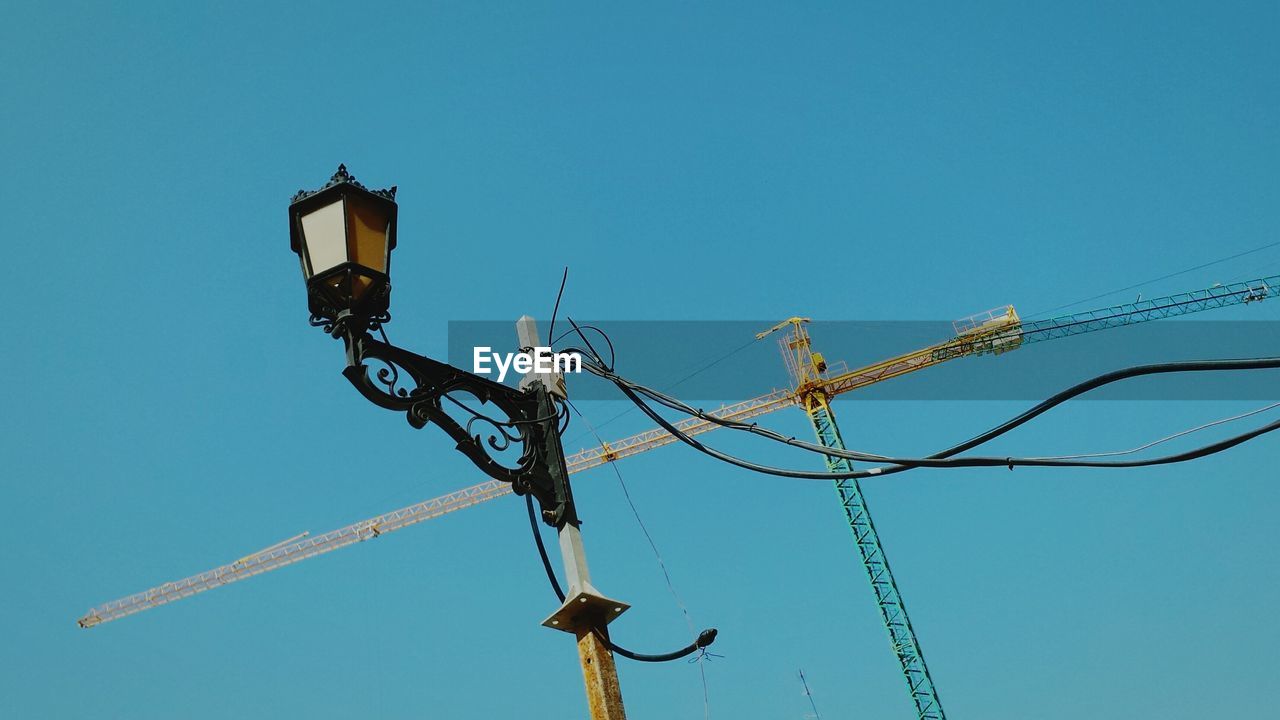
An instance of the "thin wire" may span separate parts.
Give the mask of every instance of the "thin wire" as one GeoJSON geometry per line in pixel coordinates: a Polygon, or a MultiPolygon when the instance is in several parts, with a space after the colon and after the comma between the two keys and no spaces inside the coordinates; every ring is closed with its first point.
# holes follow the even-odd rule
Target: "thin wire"
{"type": "Polygon", "coordinates": [[[1240,281],[1256,279],[1260,277],[1265,277],[1271,275],[1273,270],[1280,267],[1280,262],[1273,262],[1258,266],[1247,273],[1237,275],[1225,281],[1221,284],[1232,284],[1240,281]]]}
{"type": "MultiPolygon", "coordinates": [[[[757,339],[752,340],[724,354],[682,377],[670,385],[670,389],[675,389],[688,380],[710,369],[736,355],[756,343],[757,339]]],[[[635,406],[630,406],[601,423],[597,427],[602,428],[627,415],[636,411],[635,406]]],[[[577,435],[570,443],[578,441],[584,435],[577,435]]],[[[561,339],[574,331],[570,330],[561,335],[561,339]]],[[[582,326],[584,330],[590,326],[582,326]]],[[[591,327],[599,332],[598,328],[591,327]]]]}
{"type": "MultiPolygon", "coordinates": [[[[681,384],[698,374],[703,373],[726,360],[753,345],[760,338],[751,338],[751,340],[729,351],[697,369],[672,383],[670,388],[674,389],[681,386],[681,384]]],[[[576,332],[581,337],[582,331],[589,329],[599,334],[609,346],[609,370],[613,370],[613,366],[616,361],[613,350],[613,341],[609,339],[608,333],[606,333],[594,325],[577,325],[576,323],[570,331],[565,331],[557,338],[552,343],[553,346],[564,338],[576,332]]],[[[636,407],[633,405],[599,424],[599,427],[603,427],[622,417],[635,411],[636,407]]],[[[591,347],[591,343],[586,341],[586,337],[582,337],[582,342],[586,342],[586,346],[591,347]]],[[[582,438],[582,436],[578,436],[569,442],[575,442],[582,438]]],[[[596,434],[596,441],[605,442],[600,440],[598,434],[596,434]]],[[[591,352],[595,353],[594,348],[591,348],[591,352]]],[[[570,323],[574,322],[571,317],[570,323]]],[[[600,357],[597,353],[595,357],[600,357]]]]}
{"type": "Polygon", "coordinates": [[[820,720],[820,715],[817,710],[815,702],[802,669],[799,670],[799,675],[805,694],[809,700],[813,713],[814,720],[820,720]]]}
{"type": "MultiPolygon", "coordinates": [[[[614,472],[620,487],[637,523],[653,552],[663,575],[668,589],[682,613],[691,634],[696,633],[695,626],[687,607],[675,587],[667,567],[630,494],[628,488],[616,463],[609,463],[614,472]]],[[[709,703],[709,693],[704,664],[698,661],[703,691],[704,707],[704,719],[709,720],[710,716],[709,703]]],[[[588,428],[590,432],[602,446],[605,442],[592,424],[571,401],[566,400],[569,406],[588,428]]],[[[706,653],[706,649],[701,647],[701,652],[695,659],[700,660],[706,653]]]]}
{"type": "Polygon", "coordinates": [[[703,648],[697,658],[703,690],[704,708],[704,720],[709,720],[710,716],[708,686],[705,671],[705,663],[701,662],[702,658],[707,655],[707,650],[703,648]]]}
{"type": "Polygon", "coordinates": [[[596,331],[605,341],[610,351],[610,362],[605,366],[603,358],[582,332],[583,328],[576,323],[570,316],[566,315],[566,319],[571,325],[574,331],[587,347],[593,357],[605,367],[611,371],[614,367],[616,359],[616,354],[611,340],[607,334],[602,330],[593,326],[586,326],[596,331]]]}
{"type": "MultiPolygon", "coordinates": [[[[637,653],[618,645],[609,638],[604,639],[612,651],[630,659],[643,662],[667,662],[677,660],[699,652],[704,653],[707,647],[713,644],[718,635],[718,631],[712,627],[701,632],[692,643],[676,651],[660,654],[647,654],[637,653]]],[[[552,567],[542,536],[534,507],[532,495],[525,494],[526,506],[532,536],[550,586],[557,598],[563,603],[566,596],[552,567]]]]}
{"type": "MultiPolygon", "coordinates": [[[[703,662],[699,662],[698,667],[698,672],[703,678],[703,717],[708,720],[712,714],[712,700],[707,691],[707,666],[703,662]]],[[[707,648],[703,647],[703,655],[699,655],[697,659],[701,660],[707,653],[707,648]]]]}
{"type": "Polygon", "coordinates": [[[1192,272],[1258,252],[1274,247],[1280,246],[1280,240],[1256,248],[1218,259],[1159,277],[1055,307],[1048,310],[1040,311],[1026,316],[1027,319],[1051,313],[1090,301],[1096,300],[1125,291],[1137,289],[1144,286],[1192,272]]]}
{"type": "Polygon", "coordinates": [[[1089,458],[1111,457],[1132,454],[1148,449],[1156,445],[1166,442],[1209,428],[1262,413],[1280,407],[1280,401],[1266,406],[1233,416],[1219,419],[1157,439],[1140,446],[1126,450],[1097,453],[1053,456],[1044,456],[1031,458],[1038,460],[1063,460],[1089,458]]]}
{"type": "MultiPolygon", "coordinates": [[[[556,342],[570,334],[577,333],[581,330],[592,330],[601,336],[607,342],[610,352],[610,361],[607,366],[612,369],[616,360],[615,353],[611,340],[607,334],[603,330],[596,326],[587,324],[579,325],[575,324],[574,329],[567,331],[551,342],[551,346],[554,346],[556,342]]],[[[572,323],[572,318],[567,318],[572,323]]],[[[585,343],[590,347],[590,342],[585,343]]],[[[594,354],[594,347],[592,351],[594,354]]]]}
{"type": "MultiPolygon", "coordinates": [[[[548,332],[548,338],[554,337],[554,328],[558,312],[558,308],[565,289],[567,278],[568,266],[565,266],[563,272],[562,279],[553,309],[548,332]]],[[[549,342],[549,345],[554,344],[549,342]]]]}
{"type": "MultiPolygon", "coordinates": [[[[684,603],[674,586],[667,567],[653,539],[641,517],[619,469],[616,463],[609,463],[614,471],[625,498],[636,520],[656,558],[669,590],[684,616],[691,633],[695,631],[694,624],[684,603]]],[[[587,426],[591,432],[603,446],[604,442],[590,422],[571,401],[568,401],[570,407],[587,426]]]]}

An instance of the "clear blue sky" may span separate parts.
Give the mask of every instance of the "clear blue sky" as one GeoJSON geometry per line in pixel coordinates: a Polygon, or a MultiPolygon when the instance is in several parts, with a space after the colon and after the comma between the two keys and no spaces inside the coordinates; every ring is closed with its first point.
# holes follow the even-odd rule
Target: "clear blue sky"
{"type": "MultiPolygon", "coordinates": [[[[303,530],[321,531],[481,480],[441,435],[368,405],[341,378],[342,349],[306,323],[304,293],[287,237],[286,206],[294,190],[321,184],[341,161],[368,184],[401,186],[393,337],[424,352],[443,353],[448,320],[548,315],[562,265],[573,268],[564,307],[579,317],[642,319],[948,319],[1011,301],[1028,314],[1275,241],[1280,220],[1280,46],[1276,3],[985,3],[981,4],[651,4],[635,9],[513,4],[31,3],[9,8],[0,35],[2,189],[8,272],[0,429],[0,525],[4,586],[0,716],[32,718],[565,718],[585,715],[575,651],[566,637],[537,625],[554,605],[527,537],[522,504],[506,499],[86,632],[73,622],[90,606],[229,561],[303,530]]],[[[1275,440],[1265,439],[1193,465],[1121,472],[980,470],[919,472],[867,484],[867,493],[949,715],[959,719],[1263,717],[1271,713],[1278,668],[1275,440]]],[[[706,668],[713,718],[801,718],[807,709],[795,672],[803,667],[824,718],[910,718],[910,705],[830,486],[752,475],[670,447],[620,466],[697,624],[721,628],[720,659],[706,668]]],[[[634,604],[614,635],[639,650],[662,651],[688,640],[682,618],[608,469],[577,476],[586,534],[599,587],[634,604]]],[[[999,444],[1001,453],[1115,450],[1251,405],[1243,403],[1097,402],[1073,405],[999,444]]],[[[1013,402],[863,402],[837,405],[849,443],[876,452],[927,453],[1021,409],[1013,402]]],[[[702,688],[695,665],[621,666],[624,695],[634,718],[702,718],[702,688]]],[[[1278,248],[1142,288],[1147,296],[1277,271],[1278,248]]],[[[724,437],[720,444],[764,461],[812,466],[814,459],[724,437]]],[[[1267,304],[1215,314],[1223,319],[1280,319],[1267,304]]],[[[774,427],[806,435],[804,417],[793,411],[771,418],[774,427]]],[[[602,400],[581,405],[598,422],[622,407],[602,400]]],[[[609,426],[611,437],[646,429],[632,415],[609,426]]],[[[966,359],[998,374],[1005,358],[966,359]]]]}

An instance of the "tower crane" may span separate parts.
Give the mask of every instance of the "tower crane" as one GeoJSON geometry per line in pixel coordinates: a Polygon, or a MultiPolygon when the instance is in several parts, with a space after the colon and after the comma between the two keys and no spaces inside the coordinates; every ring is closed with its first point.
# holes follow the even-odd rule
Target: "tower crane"
{"type": "MultiPolygon", "coordinates": [[[[757,335],[758,340],[778,331],[791,386],[717,409],[709,414],[725,420],[745,420],[796,405],[804,409],[822,446],[846,449],[830,405],[835,396],[958,358],[1008,352],[1037,342],[1258,301],[1280,295],[1279,275],[1031,322],[1022,322],[1012,304],[956,321],[953,336],[937,344],[851,370],[844,363],[828,364],[823,354],[814,351],[807,329],[808,318],[792,317],[757,335]]],[[[90,609],[77,623],[88,628],[286,566],[402,528],[510,494],[510,485],[493,479],[312,537],[302,534],[203,573],[161,585],[90,609]]],[[[837,480],[835,488],[849,524],[920,720],[944,720],[945,716],[857,480],[837,480]]],[[[579,452],[566,458],[568,471],[573,474],[676,442],[676,438],[659,428],[579,452]]],[[[672,423],[690,437],[721,426],[694,416],[672,423]]],[[[827,466],[834,472],[851,470],[850,460],[827,456],[827,466]]]]}

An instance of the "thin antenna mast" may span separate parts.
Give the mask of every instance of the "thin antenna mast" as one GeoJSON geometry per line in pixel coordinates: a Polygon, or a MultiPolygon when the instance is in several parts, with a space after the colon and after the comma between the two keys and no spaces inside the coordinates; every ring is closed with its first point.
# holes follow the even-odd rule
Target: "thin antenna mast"
{"type": "Polygon", "coordinates": [[[808,698],[812,711],[804,716],[808,720],[820,720],[820,715],[817,710],[815,702],[808,685],[802,669],[799,669],[799,678],[803,687],[805,696],[808,698]]]}

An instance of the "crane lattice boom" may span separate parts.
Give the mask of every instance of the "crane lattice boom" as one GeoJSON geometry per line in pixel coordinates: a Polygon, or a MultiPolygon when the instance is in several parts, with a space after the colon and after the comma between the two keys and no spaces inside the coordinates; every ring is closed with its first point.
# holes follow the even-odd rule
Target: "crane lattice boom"
{"type": "Polygon", "coordinates": [[[89,627],[184,598],[208,590],[242,580],[353,544],[509,493],[510,485],[496,480],[470,487],[420,503],[368,519],[321,535],[301,540],[280,543],[231,563],[178,581],[172,582],[99,606],[78,621],[81,627],[89,627]]]}

